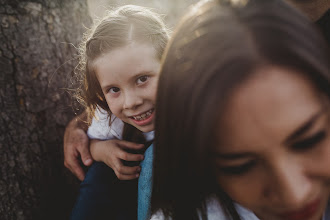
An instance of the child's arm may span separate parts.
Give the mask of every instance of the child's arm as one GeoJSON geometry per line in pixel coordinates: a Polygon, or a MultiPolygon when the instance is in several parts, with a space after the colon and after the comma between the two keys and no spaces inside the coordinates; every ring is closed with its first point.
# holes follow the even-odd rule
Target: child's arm
{"type": "Polygon", "coordinates": [[[98,110],[95,112],[97,119],[93,118],[92,123],[88,129],[87,133],[90,139],[90,149],[92,156],[94,160],[103,162],[113,169],[118,179],[123,180],[128,180],[137,178],[139,176],[140,168],[139,166],[130,167],[123,164],[123,160],[128,161],[138,161],[138,162],[143,160],[143,154],[136,154],[128,153],[127,150],[140,150],[144,148],[144,145],[134,143],[120,140],[117,139],[122,139],[122,134],[124,123],[113,115],[111,117],[111,126],[109,126],[109,118],[106,112],[102,110],[98,110]]]}
{"type": "Polygon", "coordinates": [[[113,169],[118,179],[123,180],[129,180],[134,179],[138,177],[141,170],[141,166],[135,166],[133,167],[123,165],[123,160],[128,161],[142,161],[144,158],[143,154],[135,154],[129,153],[125,151],[126,149],[139,150],[144,148],[144,144],[138,144],[121,140],[108,140],[104,141],[98,140],[91,140],[90,145],[90,150],[93,157],[96,161],[101,161],[103,162],[113,169]]]}

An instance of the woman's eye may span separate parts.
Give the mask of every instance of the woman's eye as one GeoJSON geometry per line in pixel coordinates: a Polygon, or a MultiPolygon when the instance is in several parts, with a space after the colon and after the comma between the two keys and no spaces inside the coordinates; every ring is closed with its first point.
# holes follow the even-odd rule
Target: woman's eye
{"type": "Polygon", "coordinates": [[[117,93],[121,90],[117,87],[113,87],[109,89],[109,92],[112,93],[117,93]]]}
{"type": "Polygon", "coordinates": [[[253,160],[238,166],[228,166],[220,167],[220,170],[223,174],[228,175],[239,175],[243,174],[247,172],[251,169],[253,168],[253,166],[257,163],[253,160]]]}
{"type": "Polygon", "coordinates": [[[142,76],[138,78],[136,82],[138,83],[136,84],[142,84],[146,82],[149,78],[149,76],[142,76]]]}
{"type": "Polygon", "coordinates": [[[301,141],[299,141],[293,144],[292,147],[294,149],[299,151],[300,150],[306,150],[314,147],[323,140],[325,139],[326,135],[327,135],[325,131],[321,131],[301,141]]]}

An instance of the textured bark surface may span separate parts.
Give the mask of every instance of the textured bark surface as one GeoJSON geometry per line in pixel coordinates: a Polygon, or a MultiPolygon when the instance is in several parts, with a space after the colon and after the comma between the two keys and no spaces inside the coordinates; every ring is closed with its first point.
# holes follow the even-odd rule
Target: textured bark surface
{"type": "Polygon", "coordinates": [[[85,26],[89,26],[91,21],[88,12],[86,0],[34,0],[29,1],[9,0],[0,0],[0,157],[0,219],[67,219],[73,204],[78,186],[78,181],[63,165],[63,152],[62,141],[65,125],[73,116],[73,111],[71,107],[71,99],[65,88],[69,87],[70,78],[76,64],[74,57],[77,51],[70,43],[77,45],[81,38],[85,26]]]}

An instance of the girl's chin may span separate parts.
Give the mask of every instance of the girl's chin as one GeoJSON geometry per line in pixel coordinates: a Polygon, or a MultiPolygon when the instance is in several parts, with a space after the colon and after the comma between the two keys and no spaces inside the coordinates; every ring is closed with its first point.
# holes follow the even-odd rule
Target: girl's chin
{"type": "Polygon", "coordinates": [[[141,126],[135,126],[135,127],[144,133],[150,132],[154,130],[154,125],[151,125],[147,126],[139,127],[141,126]]]}
{"type": "Polygon", "coordinates": [[[136,124],[133,122],[132,124],[132,121],[124,121],[128,124],[129,124],[142,132],[145,133],[149,132],[154,131],[154,125],[153,123],[151,124],[146,125],[142,126],[136,124]]]}

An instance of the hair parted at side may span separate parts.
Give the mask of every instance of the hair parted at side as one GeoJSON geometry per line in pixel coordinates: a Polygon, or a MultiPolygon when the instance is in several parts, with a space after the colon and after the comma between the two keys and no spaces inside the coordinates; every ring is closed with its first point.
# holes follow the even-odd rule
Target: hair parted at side
{"type": "Polygon", "coordinates": [[[221,113],[233,89],[253,74],[257,69],[270,65],[298,70],[307,76],[320,92],[324,93],[330,98],[329,46],[319,32],[307,18],[282,0],[217,0],[213,0],[193,6],[179,24],[165,52],[159,81],[156,106],[155,137],[154,180],[152,199],[152,213],[162,210],[166,217],[174,219],[207,219],[206,200],[210,195],[216,195],[225,211],[234,219],[240,219],[230,198],[220,188],[217,183],[213,164],[210,155],[211,148],[216,142],[216,129],[221,117],[221,113]]]}
{"type": "Polygon", "coordinates": [[[76,97],[80,103],[84,105],[87,109],[89,114],[88,121],[90,122],[95,113],[96,108],[101,108],[107,111],[111,116],[111,114],[100,86],[95,74],[93,63],[98,57],[117,48],[125,46],[133,42],[146,43],[154,47],[156,52],[157,57],[160,61],[161,58],[169,37],[168,30],[160,15],[145,7],[133,5],[125,5],[112,10],[107,11],[106,16],[101,19],[94,21],[94,25],[84,33],[82,44],[79,45],[79,63],[76,69],[76,73],[80,86],[76,93],[76,97]]]}

